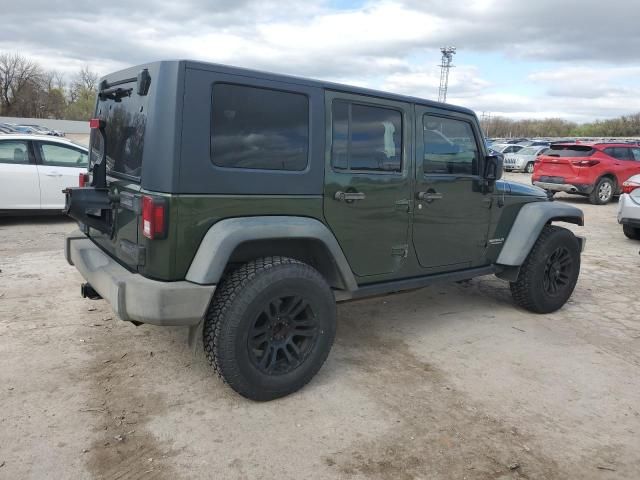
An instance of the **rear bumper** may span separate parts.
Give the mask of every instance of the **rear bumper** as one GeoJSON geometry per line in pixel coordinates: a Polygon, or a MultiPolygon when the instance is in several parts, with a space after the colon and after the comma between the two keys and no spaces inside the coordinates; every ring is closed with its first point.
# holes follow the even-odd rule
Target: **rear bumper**
{"type": "Polygon", "coordinates": [[[68,262],[75,267],[86,280],[102,297],[110,303],[113,310],[122,320],[135,321],[164,326],[184,326],[198,324],[205,314],[215,289],[215,285],[199,285],[187,281],[169,282],[156,281],[129,271],[105,253],[79,230],[67,235],[65,243],[65,256],[68,262]]]}
{"type": "Polygon", "coordinates": [[[588,194],[593,191],[593,185],[582,184],[560,183],[554,183],[537,181],[533,181],[532,184],[541,188],[552,191],[557,192],[577,193],[588,194]]]}
{"type": "Polygon", "coordinates": [[[640,205],[632,200],[629,194],[621,194],[619,200],[617,217],[618,223],[632,225],[630,226],[640,227],[640,205]]]}

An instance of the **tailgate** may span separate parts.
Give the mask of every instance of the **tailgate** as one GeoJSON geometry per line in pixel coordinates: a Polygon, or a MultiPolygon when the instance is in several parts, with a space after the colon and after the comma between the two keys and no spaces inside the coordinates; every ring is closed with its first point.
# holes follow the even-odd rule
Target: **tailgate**
{"type": "MultiPolygon", "coordinates": [[[[539,176],[557,177],[558,179],[571,178],[579,175],[580,167],[573,163],[581,158],[592,156],[594,150],[590,145],[570,144],[568,145],[553,145],[545,154],[538,157],[539,162],[536,169],[536,174],[539,176]]],[[[562,183],[565,181],[560,179],[557,183],[562,183]]]]}
{"type": "Polygon", "coordinates": [[[143,249],[139,246],[141,239],[139,234],[140,200],[140,181],[142,170],[144,141],[148,112],[150,104],[148,92],[152,87],[149,83],[145,84],[149,72],[145,69],[135,76],[131,76],[131,71],[121,72],[108,76],[101,81],[91,133],[89,155],[89,169],[92,173],[92,187],[102,191],[110,200],[110,207],[107,212],[103,213],[104,223],[89,229],[88,234],[101,248],[131,270],[137,270],[140,263],[139,252],[143,249]]]}

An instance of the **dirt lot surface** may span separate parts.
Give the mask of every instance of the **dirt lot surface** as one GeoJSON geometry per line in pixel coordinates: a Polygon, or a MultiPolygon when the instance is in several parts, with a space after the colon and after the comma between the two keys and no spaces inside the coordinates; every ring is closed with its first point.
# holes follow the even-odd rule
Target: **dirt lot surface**
{"type": "MultiPolygon", "coordinates": [[[[616,205],[592,206],[580,198],[560,196],[558,200],[578,205],[585,210],[587,244],[579,283],[572,299],[560,312],[542,317],[513,307],[507,284],[493,277],[339,305],[337,341],[324,368],[305,389],[287,398],[262,404],[240,398],[216,378],[201,354],[186,346],[186,329],[134,326],[116,319],[105,302],[84,300],[79,295],[80,275],[62,258],[63,235],[75,226],[62,218],[0,220],[0,479],[83,478],[128,479],[324,479],[333,478],[422,479],[640,479],[640,268],[639,243],[626,239],[615,220],[616,205]]],[[[510,175],[526,183],[526,175],[510,175]]]]}

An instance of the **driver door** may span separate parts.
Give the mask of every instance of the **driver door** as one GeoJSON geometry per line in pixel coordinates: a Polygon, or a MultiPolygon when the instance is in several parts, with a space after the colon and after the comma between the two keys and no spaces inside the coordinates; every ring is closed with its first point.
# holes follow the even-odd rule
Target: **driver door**
{"type": "Polygon", "coordinates": [[[491,193],[487,193],[481,173],[484,163],[483,150],[480,143],[482,138],[472,117],[461,113],[445,112],[439,109],[416,106],[416,180],[413,240],[420,265],[431,273],[464,269],[484,265],[492,199],[491,193]]]}
{"type": "Polygon", "coordinates": [[[65,198],[62,192],[66,187],[78,187],[78,177],[80,172],[86,171],[88,163],[88,154],[78,148],[58,143],[35,142],[36,152],[38,163],[37,167],[40,184],[42,209],[64,209],[65,198]]]}

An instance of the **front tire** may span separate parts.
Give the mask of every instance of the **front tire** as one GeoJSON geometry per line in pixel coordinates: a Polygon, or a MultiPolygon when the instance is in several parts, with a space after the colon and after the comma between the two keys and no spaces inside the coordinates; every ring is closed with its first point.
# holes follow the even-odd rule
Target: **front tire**
{"type": "Polygon", "coordinates": [[[516,282],[510,283],[511,292],[516,304],[534,313],[551,313],[561,308],[571,296],[577,282],[580,268],[580,246],[578,240],[571,231],[557,226],[547,225],[543,229],[532,249],[522,266],[516,282]]]}
{"type": "Polygon", "coordinates": [[[623,232],[626,237],[633,240],[640,240],[640,228],[638,227],[634,227],[629,225],[623,224],[623,232]]]}
{"type": "Polygon", "coordinates": [[[241,395],[252,400],[263,401],[275,399],[292,393],[303,387],[320,369],[327,357],[334,340],[336,328],[336,309],[334,297],[330,288],[320,273],[307,264],[285,257],[266,257],[247,263],[225,277],[216,292],[206,317],[203,332],[204,349],[209,362],[225,382],[241,395]]]}
{"type": "Polygon", "coordinates": [[[590,203],[597,205],[601,205],[609,203],[612,199],[615,193],[615,184],[611,179],[607,177],[602,177],[596,184],[593,190],[589,196],[590,203]]]}
{"type": "Polygon", "coordinates": [[[534,162],[528,162],[525,168],[525,172],[528,174],[532,174],[534,170],[534,162]]]}

